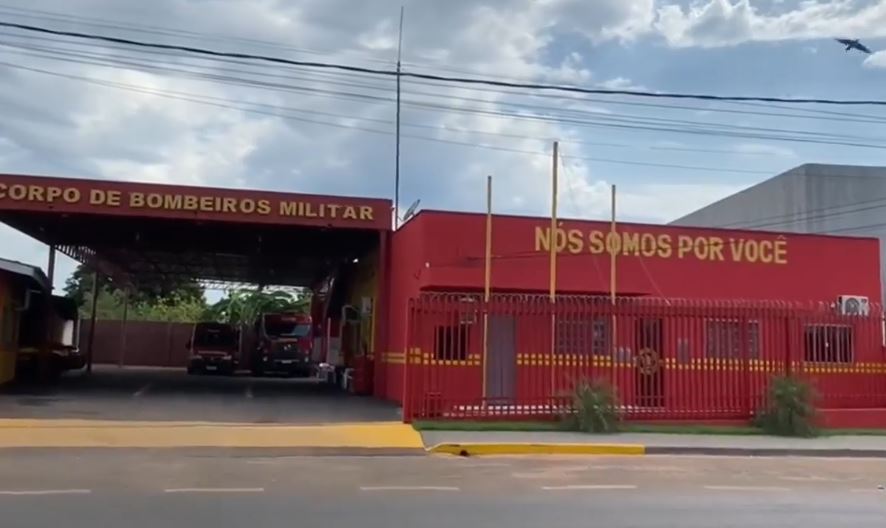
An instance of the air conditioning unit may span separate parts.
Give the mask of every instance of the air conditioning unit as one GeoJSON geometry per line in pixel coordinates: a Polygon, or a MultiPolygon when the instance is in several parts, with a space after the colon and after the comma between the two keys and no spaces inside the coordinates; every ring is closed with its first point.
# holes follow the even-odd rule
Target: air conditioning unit
{"type": "Polygon", "coordinates": [[[838,297],[837,304],[840,315],[852,315],[865,316],[870,314],[870,303],[868,297],[852,295],[842,295],[838,297]]]}

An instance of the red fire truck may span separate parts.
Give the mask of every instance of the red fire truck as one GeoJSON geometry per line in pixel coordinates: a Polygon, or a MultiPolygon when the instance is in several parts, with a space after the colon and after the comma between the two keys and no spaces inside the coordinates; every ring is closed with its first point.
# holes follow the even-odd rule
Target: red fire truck
{"type": "Polygon", "coordinates": [[[274,373],[280,373],[291,376],[311,376],[314,371],[314,362],[312,361],[313,335],[312,321],[310,316],[298,313],[270,313],[261,315],[256,323],[257,345],[250,363],[253,374],[258,376],[274,373]]]}

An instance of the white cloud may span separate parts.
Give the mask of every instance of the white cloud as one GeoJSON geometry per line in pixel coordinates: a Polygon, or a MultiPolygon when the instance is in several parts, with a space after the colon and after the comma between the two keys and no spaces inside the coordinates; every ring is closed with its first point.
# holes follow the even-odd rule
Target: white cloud
{"type": "Polygon", "coordinates": [[[886,37],[886,3],[880,2],[865,5],[854,0],[812,1],[801,1],[792,9],[781,9],[776,13],[768,13],[759,8],[759,3],[748,0],[707,0],[707,3],[694,3],[686,8],[674,3],[662,5],[658,9],[655,27],[665,38],[670,45],[679,47],[692,46],[711,47],[733,45],[749,41],[773,41],[830,38],[845,36],[855,38],[886,37]]]}
{"type": "Polygon", "coordinates": [[[794,158],[798,157],[796,152],[792,149],[781,145],[757,143],[740,143],[733,147],[737,153],[746,154],[755,154],[776,156],[794,158]]]}
{"type": "Polygon", "coordinates": [[[557,24],[562,29],[586,35],[596,41],[612,39],[631,40],[648,32],[651,28],[655,15],[654,0],[589,1],[585,0],[548,0],[554,8],[557,24]]]}
{"type": "Polygon", "coordinates": [[[742,190],[750,185],[706,184],[650,184],[633,187],[621,198],[622,208],[640,220],[655,222],[669,222],[742,190]]]}
{"type": "Polygon", "coordinates": [[[867,57],[863,63],[864,66],[870,68],[886,68],[886,51],[878,51],[867,57]]]}
{"type": "MultiPolygon", "coordinates": [[[[287,118],[244,112],[216,99],[213,106],[8,69],[0,69],[0,100],[5,110],[0,126],[0,156],[5,172],[15,172],[386,197],[392,196],[393,137],[357,128],[393,133],[392,81],[272,65],[219,63],[178,56],[125,54],[130,58],[225,77],[212,82],[199,78],[147,73],[27,57],[6,48],[5,60],[27,66],[161,90],[253,103],[273,114],[283,107],[315,113],[285,111],[287,118]],[[280,84],[275,87],[255,86],[255,81],[280,84]],[[250,85],[229,84],[238,79],[249,79],[250,85]],[[351,116],[346,121],[326,114],[351,116]],[[354,93],[378,99],[348,97],[354,93]]],[[[630,41],[650,32],[655,16],[655,1],[593,0],[407,0],[403,59],[410,70],[474,72],[484,76],[544,80],[571,84],[599,82],[585,62],[597,43],[607,40],[630,41]],[[552,60],[548,54],[559,34],[577,33],[589,42],[588,49],[567,50],[552,60]]],[[[210,34],[199,39],[119,29],[117,34],[146,39],[386,68],[394,61],[400,1],[306,0],[283,2],[272,0],[237,0],[122,2],[111,0],[77,0],[77,15],[210,34]]],[[[403,121],[432,128],[404,127],[401,207],[420,197],[423,207],[482,210],[485,175],[495,175],[499,212],[547,214],[550,159],[546,156],[431,142],[407,137],[413,135],[534,152],[548,152],[552,139],[572,137],[573,131],[554,122],[505,120],[491,115],[437,111],[405,104],[403,121]],[[523,136],[528,139],[470,135],[450,130],[460,128],[523,136]]],[[[683,187],[633,185],[624,189],[624,215],[651,220],[666,220],[683,213],[705,196],[720,197],[725,188],[715,184],[683,187]],[[671,206],[650,206],[672,192],[671,206]],[[682,196],[700,196],[694,202],[682,196]]],[[[461,106],[497,111],[514,98],[506,93],[405,83],[404,99],[413,103],[461,106]],[[452,97],[470,97],[478,100],[467,102],[452,97]],[[432,91],[437,97],[417,94],[432,91]]],[[[608,207],[608,189],[603,177],[579,166],[575,167],[575,192],[564,196],[564,205],[575,199],[575,215],[602,214],[608,207]]],[[[0,245],[7,256],[39,264],[46,262],[40,245],[8,231],[0,234],[0,245]]],[[[71,13],[71,0],[45,0],[39,8],[71,13]]],[[[67,29],[85,29],[73,22],[40,20],[41,24],[67,29]]],[[[629,79],[620,77],[599,81],[610,86],[636,87],[629,79]]],[[[605,111],[577,101],[567,101],[572,109],[605,111]]],[[[104,33],[111,29],[86,27],[104,33]]]]}
{"type": "MultiPolygon", "coordinates": [[[[623,221],[658,223],[666,223],[739,191],[749,185],[711,183],[643,183],[616,187],[616,198],[617,218],[623,221]]],[[[589,219],[609,219],[611,215],[611,183],[593,176],[589,167],[579,160],[566,162],[561,173],[558,200],[562,216],[589,219]]]]}
{"type": "Polygon", "coordinates": [[[648,91],[648,88],[640,84],[635,83],[629,79],[624,77],[619,76],[614,78],[608,79],[596,84],[600,87],[613,90],[623,90],[644,91],[648,91]]]}

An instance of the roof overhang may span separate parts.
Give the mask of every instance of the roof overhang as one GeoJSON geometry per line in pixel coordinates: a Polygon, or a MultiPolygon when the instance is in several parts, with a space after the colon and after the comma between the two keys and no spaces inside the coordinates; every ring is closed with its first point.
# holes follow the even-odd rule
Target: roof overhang
{"type": "Polygon", "coordinates": [[[7,224],[116,279],[134,282],[175,277],[261,284],[310,286],[336,265],[361,256],[378,243],[379,233],[391,229],[391,204],[390,200],[228,189],[0,174],[0,221],[7,224]]]}

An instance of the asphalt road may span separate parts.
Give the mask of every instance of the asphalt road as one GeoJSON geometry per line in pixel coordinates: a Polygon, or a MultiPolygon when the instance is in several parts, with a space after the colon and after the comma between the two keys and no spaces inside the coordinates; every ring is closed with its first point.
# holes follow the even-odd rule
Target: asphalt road
{"type": "Polygon", "coordinates": [[[260,423],[304,423],[400,420],[397,407],[371,398],[352,396],[322,385],[312,379],[209,376],[188,376],[183,369],[118,368],[113,366],[97,366],[93,374],[71,373],[55,384],[47,386],[26,384],[0,388],[0,418],[19,418],[117,420],[237,422],[260,423]]]}
{"type": "Polygon", "coordinates": [[[131,527],[179,526],[220,528],[249,526],[280,527],[495,527],[523,528],[595,526],[620,527],[882,527],[886,518],[886,493],[877,488],[886,478],[886,460],[773,459],[661,457],[553,458],[347,457],[281,457],[249,452],[117,451],[7,451],[0,454],[0,525],[11,528],[58,526],[78,528],[124,524],[131,527]]]}

